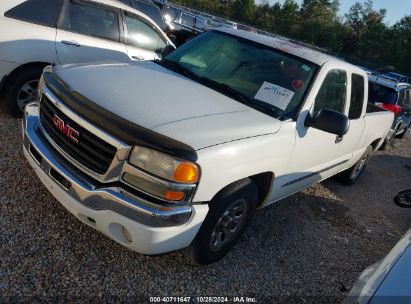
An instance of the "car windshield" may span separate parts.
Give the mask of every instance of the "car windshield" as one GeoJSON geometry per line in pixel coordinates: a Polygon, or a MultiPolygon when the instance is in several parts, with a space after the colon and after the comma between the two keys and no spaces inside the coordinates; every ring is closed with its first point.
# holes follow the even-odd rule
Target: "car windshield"
{"type": "Polygon", "coordinates": [[[266,46],[232,35],[216,31],[209,31],[187,43],[169,55],[158,63],[186,76],[236,100],[267,114],[276,117],[285,117],[287,113],[291,114],[298,109],[317,69],[316,65],[273,48],[266,46]]]}
{"type": "Polygon", "coordinates": [[[397,100],[397,92],[393,89],[384,86],[371,82],[369,84],[369,102],[374,103],[395,104],[397,100]]]}

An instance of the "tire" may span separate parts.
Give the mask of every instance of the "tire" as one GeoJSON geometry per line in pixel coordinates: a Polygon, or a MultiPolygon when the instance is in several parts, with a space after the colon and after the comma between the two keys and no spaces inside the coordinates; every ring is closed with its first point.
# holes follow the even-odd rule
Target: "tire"
{"type": "Polygon", "coordinates": [[[393,144],[395,137],[395,135],[397,131],[395,131],[393,135],[391,137],[387,137],[385,138],[383,143],[379,149],[379,150],[384,151],[385,151],[387,147],[393,144]]]}
{"type": "Polygon", "coordinates": [[[341,183],[347,185],[353,185],[362,175],[368,163],[368,162],[373,150],[372,146],[369,146],[356,164],[350,168],[338,174],[338,178],[341,183]]]}
{"type": "Polygon", "coordinates": [[[394,200],[395,204],[403,208],[411,208],[411,189],[408,189],[397,194],[397,195],[394,200]]]}
{"type": "Polygon", "coordinates": [[[7,91],[5,101],[6,106],[9,111],[13,116],[18,117],[23,116],[24,106],[29,103],[36,100],[37,96],[37,92],[38,82],[41,76],[43,69],[42,67],[32,67],[27,69],[20,72],[8,81],[6,89],[7,91]]]}
{"type": "Polygon", "coordinates": [[[255,213],[258,200],[258,191],[257,187],[251,180],[247,178],[234,183],[229,186],[219,193],[210,203],[210,208],[206,218],[203,223],[192,244],[184,252],[193,264],[208,265],[216,262],[225,256],[238,241],[249,225],[255,213]]]}
{"type": "Polygon", "coordinates": [[[387,147],[387,143],[386,138],[380,147],[379,150],[381,151],[385,151],[387,147]]]}
{"type": "Polygon", "coordinates": [[[404,132],[396,136],[397,139],[403,139],[405,136],[407,132],[409,127],[407,127],[404,131],[404,132]]]}

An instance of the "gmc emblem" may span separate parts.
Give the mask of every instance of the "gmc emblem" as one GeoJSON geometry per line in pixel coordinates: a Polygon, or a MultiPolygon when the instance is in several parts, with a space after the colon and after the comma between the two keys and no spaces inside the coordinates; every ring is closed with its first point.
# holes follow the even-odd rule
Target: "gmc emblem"
{"type": "Polygon", "coordinates": [[[79,132],[74,129],[67,124],[56,114],[54,114],[52,120],[53,123],[56,128],[63,134],[71,140],[77,144],[78,144],[78,142],[79,132]]]}

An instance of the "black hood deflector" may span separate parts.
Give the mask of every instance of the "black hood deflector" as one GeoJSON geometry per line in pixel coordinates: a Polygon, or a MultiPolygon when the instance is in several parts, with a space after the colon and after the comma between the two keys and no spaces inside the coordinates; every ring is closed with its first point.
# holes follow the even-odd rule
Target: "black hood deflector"
{"type": "Polygon", "coordinates": [[[43,77],[45,84],[51,91],[64,104],[77,114],[96,126],[109,134],[130,145],[136,145],[143,146],[163,152],[172,156],[192,161],[197,161],[197,155],[195,150],[190,146],[158,133],[133,123],[123,118],[118,116],[89,100],[71,88],[58,77],[51,69],[47,72],[47,68],[44,72],[43,77]]]}

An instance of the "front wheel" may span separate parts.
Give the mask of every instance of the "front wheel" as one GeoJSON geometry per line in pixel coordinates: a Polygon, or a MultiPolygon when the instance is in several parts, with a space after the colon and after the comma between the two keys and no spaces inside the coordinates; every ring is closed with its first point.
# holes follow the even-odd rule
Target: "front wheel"
{"type": "Polygon", "coordinates": [[[210,209],[208,214],[193,242],[190,247],[185,250],[192,262],[203,265],[207,265],[216,262],[225,256],[237,242],[248,226],[255,213],[258,199],[258,190],[255,184],[251,180],[247,178],[232,184],[217,195],[210,203],[210,209]]]}
{"type": "Polygon", "coordinates": [[[341,181],[340,182],[346,185],[351,185],[353,184],[360,178],[364,171],[372,154],[373,148],[369,146],[356,164],[350,168],[338,174],[337,178],[341,181]]]}
{"type": "Polygon", "coordinates": [[[11,79],[8,85],[6,99],[5,101],[9,110],[11,114],[17,117],[21,117],[23,113],[25,106],[33,101],[37,100],[38,96],[38,85],[40,77],[42,72],[42,68],[38,67],[34,67],[23,71],[11,79]]]}

